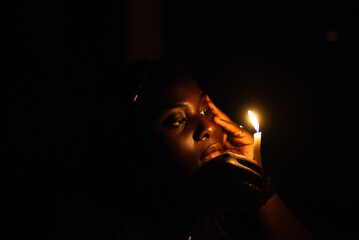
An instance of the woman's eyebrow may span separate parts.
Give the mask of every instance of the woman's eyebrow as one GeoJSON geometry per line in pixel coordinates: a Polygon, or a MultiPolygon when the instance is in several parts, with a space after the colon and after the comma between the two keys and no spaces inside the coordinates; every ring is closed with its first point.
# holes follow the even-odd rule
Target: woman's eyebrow
{"type": "Polygon", "coordinates": [[[186,103],[173,103],[175,104],[166,105],[168,106],[163,106],[159,108],[156,110],[154,116],[155,114],[156,118],[160,118],[165,115],[170,111],[173,109],[178,108],[187,108],[188,106],[188,104],[186,103]]]}
{"type": "Polygon", "coordinates": [[[180,103],[171,105],[165,107],[165,110],[168,110],[176,108],[184,108],[188,107],[188,104],[186,103],[180,103]]]}
{"type": "MultiPolygon", "coordinates": [[[[176,108],[187,108],[188,106],[188,104],[186,103],[174,103],[176,104],[172,104],[164,107],[163,110],[163,111],[170,110],[176,108]]],[[[205,91],[204,93],[203,91],[199,97],[200,100],[202,100],[206,95],[205,91]]]]}

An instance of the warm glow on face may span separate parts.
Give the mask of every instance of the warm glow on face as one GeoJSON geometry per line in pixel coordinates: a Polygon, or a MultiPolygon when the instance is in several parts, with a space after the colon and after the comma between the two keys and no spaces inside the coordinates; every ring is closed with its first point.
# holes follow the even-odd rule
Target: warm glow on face
{"type": "Polygon", "coordinates": [[[253,112],[249,110],[248,112],[249,116],[250,119],[253,126],[258,133],[259,131],[259,124],[256,117],[253,112]]]}

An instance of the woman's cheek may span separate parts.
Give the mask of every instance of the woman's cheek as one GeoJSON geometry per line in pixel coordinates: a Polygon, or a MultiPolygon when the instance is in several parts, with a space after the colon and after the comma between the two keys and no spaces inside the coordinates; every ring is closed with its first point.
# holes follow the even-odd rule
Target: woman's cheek
{"type": "Polygon", "coordinates": [[[159,147],[166,149],[165,155],[172,159],[173,163],[181,169],[181,172],[183,172],[187,175],[195,170],[199,167],[199,159],[201,153],[197,153],[198,150],[195,147],[195,143],[193,137],[193,132],[187,129],[182,130],[178,129],[170,129],[158,127],[159,128],[155,128],[155,135],[158,136],[161,143],[159,147]]]}
{"type": "Polygon", "coordinates": [[[170,140],[172,146],[171,147],[171,154],[173,159],[176,163],[184,172],[188,174],[192,172],[198,168],[199,166],[199,159],[200,154],[195,154],[197,153],[192,135],[188,134],[189,135],[178,135],[174,138],[170,140]]]}

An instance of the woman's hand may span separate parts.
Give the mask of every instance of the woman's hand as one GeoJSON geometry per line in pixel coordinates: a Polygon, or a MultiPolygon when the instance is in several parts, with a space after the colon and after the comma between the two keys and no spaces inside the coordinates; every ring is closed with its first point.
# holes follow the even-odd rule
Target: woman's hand
{"type": "Polygon", "coordinates": [[[184,196],[190,195],[189,200],[182,200],[194,211],[200,214],[204,213],[219,214],[235,210],[239,210],[253,213],[259,210],[273,194],[272,183],[258,163],[242,155],[234,153],[226,153],[208,162],[190,176],[187,183],[188,185],[185,187],[187,194],[180,194],[184,196]]]}
{"type": "MultiPolygon", "coordinates": [[[[213,119],[215,123],[222,127],[224,131],[224,137],[223,141],[225,150],[225,152],[232,153],[236,153],[244,156],[249,159],[253,159],[253,142],[254,144],[253,136],[245,130],[240,126],[234,122],[224,113],[217,107],[214,104],[211,99],[207,96],[206,96],[208,104],[212,111],[214,115],[213,119]]],[[[256,162],[262,167],[262,163],[259,161],[256,162]]]]}

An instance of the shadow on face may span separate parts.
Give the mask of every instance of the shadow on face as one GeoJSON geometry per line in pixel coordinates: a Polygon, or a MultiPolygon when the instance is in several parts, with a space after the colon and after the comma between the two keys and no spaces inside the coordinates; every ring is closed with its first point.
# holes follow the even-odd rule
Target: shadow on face
{"type": "Polygon", "coordinates": [[[155,113],[151,127],[154,134],[159,141],[159,145],[168,153],[169,161],[173,161],[175,167],[183,174],[188,175],[192,173],[202,165],[206,156],[210,153],[217,152],[218,154],[223,152],[223,133],[221,128],[213,122],[213,115],[209,107],[204,93],[190,76],[178,76],[169,81],[161,93],[156,93],[155,113]]]}

